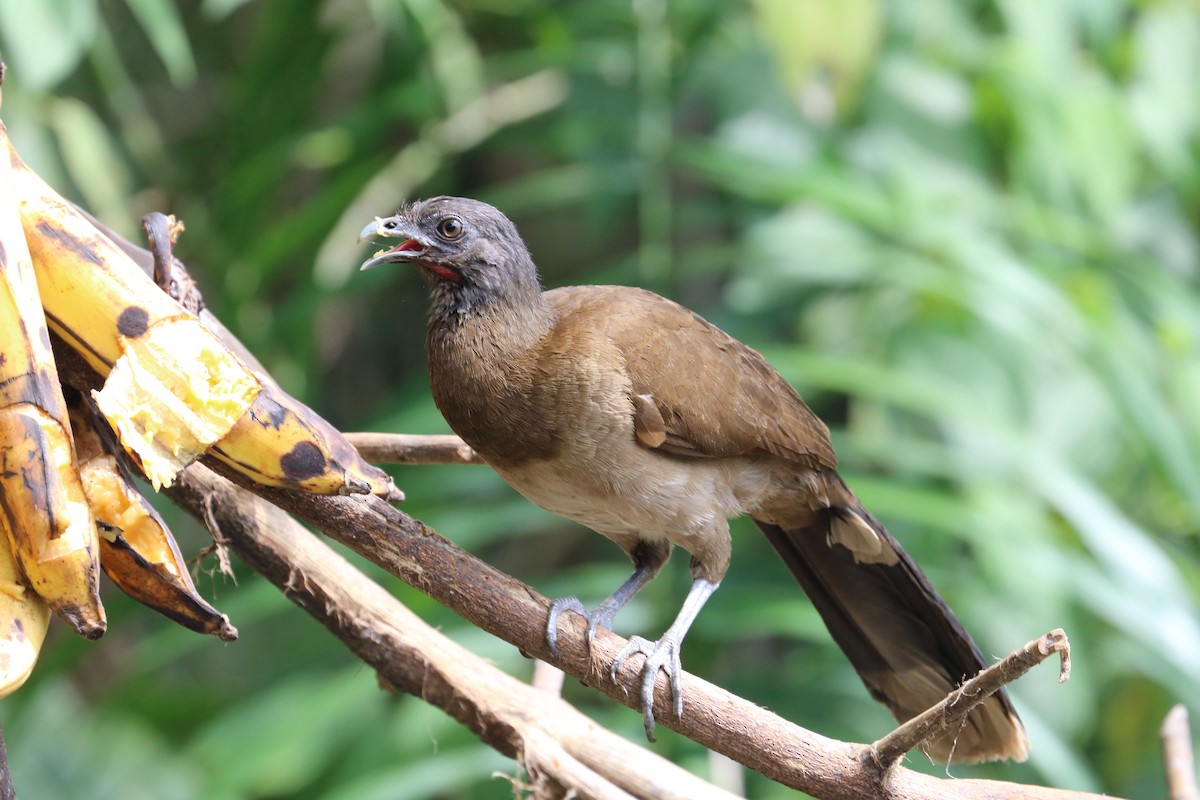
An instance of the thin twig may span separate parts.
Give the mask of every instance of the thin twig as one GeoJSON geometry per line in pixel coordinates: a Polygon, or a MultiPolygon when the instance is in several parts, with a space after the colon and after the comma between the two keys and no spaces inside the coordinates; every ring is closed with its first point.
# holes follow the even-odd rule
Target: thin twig
{"type": "Polygon", "coordinates": [[[1065,682],[1070,675],[1070,645],[1063,629],[1055,629],[1012,653],[1000,661],[986,668],[954,690],[941,702],[899,726],[893,731],[870,746],[871,759],[881,768],[886,769],[898,761],[906,753],[923,742],[934,739],[962,723],[970,711],[1006,684],[1018,678],[1053,653],[1060,653],[1060,683],[1065,682]]]}
{"type": "Polygon", "coordinates": [[[1200,800],[1200,788],[1197,783],[1191,735],[1187,710],[1183,705],[1176,705],[1168,712],[1160,729],[1169,800],[1200,800]]]}
{"type": "Polygon", "coordinates": [[[433,435],[393,434],[370,432],[351,432],[344,435],[366,460],[375,463],[400,464],[484,464],[483,459],[459,437],[452,435],[433,435]]]}

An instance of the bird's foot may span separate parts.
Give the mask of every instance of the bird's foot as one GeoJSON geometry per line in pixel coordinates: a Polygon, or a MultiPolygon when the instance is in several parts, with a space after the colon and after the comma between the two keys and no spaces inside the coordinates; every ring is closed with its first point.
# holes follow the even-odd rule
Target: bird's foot
{"type": "Polygon", "coordinates": [[[549,647],[555,657],[559,656],[557,645],[557,621],[562,612],[571,611],[583,617],[588,621],[587,632],[587,643],[590,651],[597,629],[602,628],[611,630],[612,621],[620,606],[607,600],[590,613],[577,597],[572,596],[553,600],[549,610],[546,634],[549,647]]]}
{"type": "Polygon", "coordinates": [[[679,652],[679,644],[673,637],[665,636],[654,643],[640,636],[633,636],[614,660],[610,668],[610,676],[615,682],[621,666],[628,658],[636,653],[644,654],[645,660],[641,675],[641,700],[643,709],[645,733],[649,741],[654,742],[653,732],[655,727],[654,710],[653,706],[655,682],[659,668],[667,673],[673,701],[673,709],[677,718],[682,718],[681,662],[679,652]]]}

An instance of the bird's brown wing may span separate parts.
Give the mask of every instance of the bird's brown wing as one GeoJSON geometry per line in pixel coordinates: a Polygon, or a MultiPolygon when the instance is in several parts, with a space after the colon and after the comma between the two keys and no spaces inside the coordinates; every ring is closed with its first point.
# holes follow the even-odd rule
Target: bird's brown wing
{"type": "Polygon", "coordinates": [[[632,385],[635,430],[642,444],[681,456],[722,457],[769,453],[812,469],[831,469],[837,464],[826,427],[795,391],[762,356],[687,309],[654,293],[618,285],[560,288],[546,293],[546,298],[560,313],[590,320],[622,352],[632,385]]]}

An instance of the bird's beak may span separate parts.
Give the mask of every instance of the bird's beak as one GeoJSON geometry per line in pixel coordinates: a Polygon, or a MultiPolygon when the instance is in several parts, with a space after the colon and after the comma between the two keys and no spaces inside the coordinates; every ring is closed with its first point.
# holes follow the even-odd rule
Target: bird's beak
{"type": "Polygon", "coordinates": [[[427,247],[414,237],[415,233],[406,222],[398,217],[382,218],[377,217],[359,233],[358,242],[360,243],[374,236],[405,239],[401,243],[392,248],[378,251],[360,266],[360,270],[366,270],[384,264],[409,261],[421,255],[427,247]]]}

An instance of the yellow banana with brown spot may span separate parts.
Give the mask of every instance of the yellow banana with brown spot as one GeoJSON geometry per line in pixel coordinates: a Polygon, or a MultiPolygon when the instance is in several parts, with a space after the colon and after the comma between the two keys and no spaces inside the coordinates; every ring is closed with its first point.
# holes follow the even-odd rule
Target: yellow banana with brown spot
{"type": "Polygon", "coordinates": [[[238,634],[227,617],[204,600],[198,593],[174,538],[161,517],[121,467],[107,440],[100,433],[98,415],[78,392],[68,392],[68,404],[83,487],[95,518],[101,525],[100,548],[102,568],[115,585],[131,597],[191,630],[216,635],[227,642],[235,640],[238,634]]]}
{"type": "Polygon", "coordinates": [[[32,252],[42,300],[50,326],[103,376],[117,375],[116,387],[103,391],[99,405],[156,487],[169,484],[174,475],[202,452],[208,452],[259,483],[323,494],[374,493],[386,496],[396,491],[385,472],[365,462],[341,434],[320,416],[244,366],[221,342],[165,293],[114,244],[25,165],[9,145],[9,155],[20,202],[21,217],[32,252]]]}
{"type": "Polygon", "coordinates": [[[8,696],[23,685],[35,666],[47,629],[50,615],[49,608],[45,601],[29,588],[7,543],[0,540],[0,698],[8,696]]]}
{"type": "MultiPolygon", "coordinates": [[[[4,348],[0,362],[0,527],[28,585],[80,634],[92,639],[103,635],[107,623],[99,595],[99,552],[96,531],[76,469],[66,409],[55,367],[32,264],[19,217],[11,172],[6,161],[0,164],[0,344],[4,348]]],[[[7,132],[0,123],[0,140],[7,143],[7,132]]]]}

